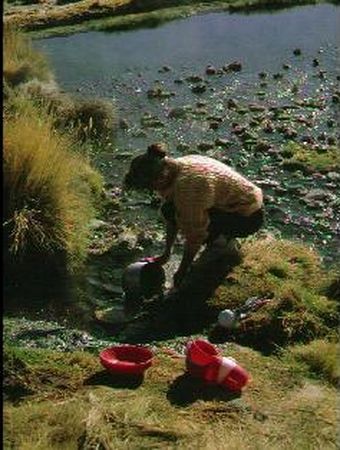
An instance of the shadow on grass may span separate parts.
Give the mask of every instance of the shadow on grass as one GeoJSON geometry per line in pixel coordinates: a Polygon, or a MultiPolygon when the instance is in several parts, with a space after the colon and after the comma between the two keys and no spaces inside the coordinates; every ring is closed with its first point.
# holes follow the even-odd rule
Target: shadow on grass
{"type": "Polygon", "coordinates": [[[276,341],[271,341],[270,337],[270,333],[266,336],[249,335],[245,332],[240,332],[230,331],[217,325],[215,325],[209,330],[208,335],[208,339],[211,343],[216,344],[222,344],[228,342],[234,342],[240,345],[250,347],[260,352],[264,355],[268,356],[279,351],[280,352],[282,346],[288,344],[282,340],[280,340],[278,335],[276,341]]]}
{"type": "Polygon", "coordinates": [[[180,288],[176,291],[165,295],[161,298],[155,298],[143,304],[143,318],[139,318],[122,332],[122,338],[129,342],[146,342],[153,340],[169,339],[177,336],[198,333],[217,320],[218,310],[207,303],[217,288],[223,281],[228,273],[241,262],[241,256],[238,250],[229,246],[219,248],[207,249],[203,252],[184,281],[180,288]]]}
{"type": "Polygon", "coordinates": [[[15,405],[17,405],[22,401],[28,396],[33,394],[33,391],[26,387],[19,384],[10,385],[6,385],[4,382],[3,387],[3,401],[8,401],[14,404],[15,405]]]}
{"type": "Polygon", "coordinates": [[[227,402],[235,399],[241,397],[241,392],[231,392],[220,386],[216,385],[208,385],[201,380],[193,377],[189,374],[186,373],[178,377],[172,384],[167,394],[167,397],[171,404],[179,406],[186,406],[191,404],[198,400],[212,401],[213,400],[221,400],[227,402]]]}
{"type": "Polygon", "coordinates": [[[135,389],[139,387],[143,383],[144,377],[143,375],[116,375],[112,374],[105,370],[96,373],[85,380],[84,385],[96,385],[107,386],[112,388],[116,388],[123,389],[123,388],[130,389],[135,389]]]}

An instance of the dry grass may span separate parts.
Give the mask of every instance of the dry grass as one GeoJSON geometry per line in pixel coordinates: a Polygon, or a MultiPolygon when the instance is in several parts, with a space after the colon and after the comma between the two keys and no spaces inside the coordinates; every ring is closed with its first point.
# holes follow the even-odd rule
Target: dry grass
{"type": "Polygon", "coordinates": [[[4,66],[5,94],[4,117],[5,121],[4,132],[3,172],[4,176],[4,215],[4,252],[7,263],[11,265],[36,255],[42,263],[48,257],[54,256],[55,262],[60,255],[59,266],[68,262],[68,266],[74,268],[83,260],[86,255],[89,228],[88,224],[95,214],[94,204],[98,203],[98,199],[102,189],[102,177],[90,166],[89,162],[81,153],[81,149],[70,136],[57,131],[55,126],[58,119],[56,107],[53,111],[47,103],[32,102],[29,95],[29,86],[48,86],[50,98],[57,99],[59,94],[43,56],[32,48],[30,41],[26,36],[14,29],[6,27],[4,34],[4,66]]]}
{"type": "Polygon", "coordinates": [[[35,392],[16,404],[5,401],[4,414],[5,448],[30,449],[79,449],[102,448],[116,450],[147,449],[156,448],[160,449],[245,450],[286,450],[306,448],[336,449],[336,389],[306,379],[295,367],[276,357],[265,357],[255,351],[230,344],[222,353],[235,357],[252,374],[252,382],[239,398],[218,388],[204,386],[200,382],[185,376],[184,360],[173,359],[159,351],[153,367],[148,370],[142,383],[131,387],[124,379],[119,381],[101,370],[97,358],[79,353],[72,358],[72,354],[28,350],[15,353],[18,358],[24,358],[31,371],[31,382],[36,388],[35,392]],[[59,389],[64,383],[64,390],[59,389]]]}
{"type": "Polygon", "coordinates": [[[18,7],[7,10],[8,15],[5,15],[5,23],[29,30],[61,25],[67,25],[77,23],[81,21],[97,18],[119,13],[132,3],[133,0],[84,0],[62,5],[58,4],[51,7],[47,7],[43,5],[39,5],[39,7],[28,10],[23,7],[18,7]]]}
{"type": "Polygon", "coordinates": [[[55,126],[69,131],[80,140],[84,141],[87,139],[98,139],[103,140],[113,138],[117,127],[117,120],[115,108],[112,102],[105,99],[93,98],[82,98],[74,96],[61,92],[55,82],[45,83],[35,79],[22,85],[21,89],[24,95],[32,98],[37,105],[41,107],[46,108],[49,113],[53,115],[55,126]]]}
{"type": "Polygon", "coordinates": [[[52,252],[65,251],[72,262],[84,257],[87,243],[89,219],[94,215],[93,202],[93,194],[101,190],[101,177],[89,165],[85,158],[80,155],[70,138],[55,131],[53,124],[53,118],[42,110],[38,110],[32,103],[22,97],[20,107],[15,107],[15,113],[8,118],[4,130],[4,216],[5,228],[10,254],[17,255],[32,251],[52,252]]]}
{"type": "Polygon", "coordinates": [[[36,78],[40,80],[48,80],[52,78],[46,59],[42,54],[32,48],[30,41],[24,34],[9,26],[5,26],[3,36],[3,73],[5,82],[12,86],[16,86],[33,78],[36,78]]]}

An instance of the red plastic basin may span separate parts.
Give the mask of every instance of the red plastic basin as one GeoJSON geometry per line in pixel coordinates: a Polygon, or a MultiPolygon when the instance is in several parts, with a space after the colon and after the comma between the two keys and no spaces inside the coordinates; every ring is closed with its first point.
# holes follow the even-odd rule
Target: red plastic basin
{"type": "Polygon", "coordinates": [[[145,347],[132,345],[122,345],[120,346],[113,346],[102,351],[99,356],[101,364],[109,371],[114,374],[125,375],[139,375],[144,373],[144,371],[152,365],[152,361],[154,356],[151,350],[145,347]]]}

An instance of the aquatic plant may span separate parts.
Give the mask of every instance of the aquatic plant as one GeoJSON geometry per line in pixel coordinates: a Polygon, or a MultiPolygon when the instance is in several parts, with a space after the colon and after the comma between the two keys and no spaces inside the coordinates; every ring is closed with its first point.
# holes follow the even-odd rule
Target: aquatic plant
{"type": "Polygon", "coordinates": [[[293,142],[289,142],[283,151],[283,155],[285,159],[283,162],[283,167],[294,170],[299,169],[305,172],[318,171],[322,172],[339,171],[340,167],[340,149],[334,146],[312,148],[307,145],[301,145],[293,142]]]}

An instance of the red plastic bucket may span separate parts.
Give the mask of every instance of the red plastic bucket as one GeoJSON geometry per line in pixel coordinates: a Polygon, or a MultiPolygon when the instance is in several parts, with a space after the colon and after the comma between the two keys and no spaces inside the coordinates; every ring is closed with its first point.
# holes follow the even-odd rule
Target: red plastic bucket
{"type": "Polygon", "coordinates": [[[122,345],[120,346],[113,346],[102,351],[99,356],[101,364],[109,371],[114,374],[125,375],[139,375],[144,373],[144,371],[152,365],[152,361],[154,356],[151,350],[145,347],[132,345],[122,345]]]}
{"type": "Polygon", "coordinates": [[[232,391],[240,391],[247,385],[250,380],[249,374],[232,358],[223,357],[215,346],[204,340],[199,339],[194,341],[190,341],[187,345],[186,352],[186,365],[187,369],[190,374],[203,380],[208,383],[218,384],[227,388],[232,391]]]}
{"type": "Polygon", "coordinates": [[[189,372],[194,376],[202,378],[207,382],[211,376],[210,373],[213,365],[218,364],[218,361],[220,355],[219,351],[213,345],[206,341],[201,339],[198,339],[194,341],[189,341],[186,347],[186,366],[189,372]]]}

